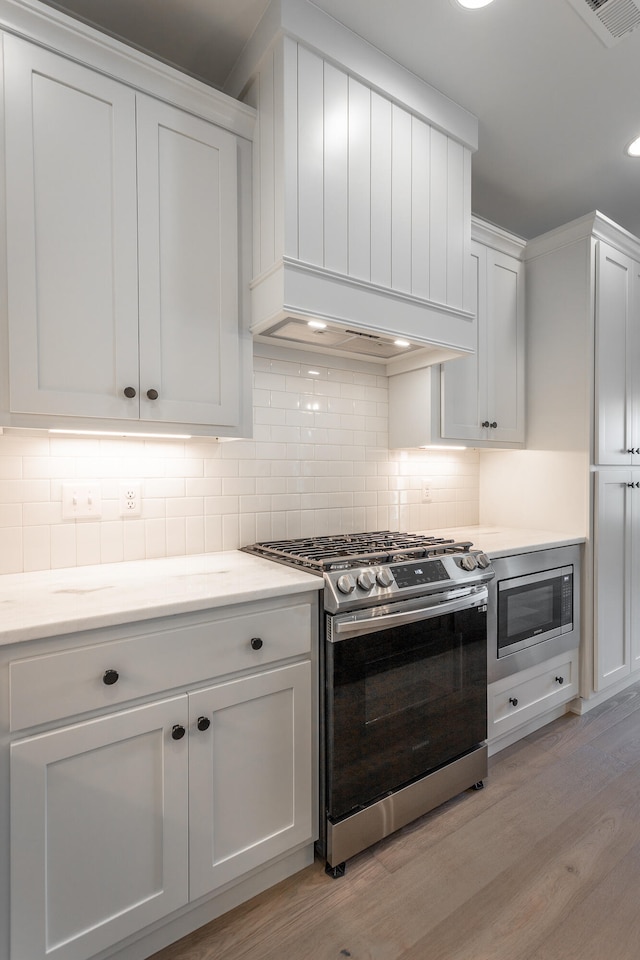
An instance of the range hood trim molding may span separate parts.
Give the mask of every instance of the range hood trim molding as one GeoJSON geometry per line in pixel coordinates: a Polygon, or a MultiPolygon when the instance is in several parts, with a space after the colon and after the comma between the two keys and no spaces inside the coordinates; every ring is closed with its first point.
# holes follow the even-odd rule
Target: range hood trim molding
{"type": "Polygon", "coordinates": [[[396,321],[400,313],[403,336],[418,344],[435,349],[454,351],[456,356],[473,352],[475,347],[475,314],[436,303],[353,279],[289,259],[284,258],[251,283],[252,315],[251,334],[265,337],[274,325],[289,317],[302,320],[319,319],[341,327],[392,338],[397,336],[397,330],[387,324],[385,306],[392,310],[396,321]],[[429,320],[429,337],[425,338],[423,332],[427,315],[429,320]],[[312,302],[314,311],[300,305],[312,302]]]}
{"type": "Polygon", "coordinates": [[[268,50],[283,36],[303,44],[323,57],[348,70],[350,74],[408,109],[474,152],[478,149],[478,119],[464,108],[307,0],[272,0],[225,83],[224,92],[236,98],[242,98],[247,84],[247,78],[252,76],[268,50]]]}
{"type": "MultiPolygon", "coordinates": [[[[392,291],[289,259],[284,258],[251,283],[252,315],[251,333],[264,340],[295,347],[297,341],[269,335],[271,330],[288,318],[305,321],[319,319],[345,330],[395,339],[397,331],[387,323],[386,305],[397,323],[400,313],[403,333],[417,348],[423,348],[436,359],[423,360],[421,364],[436,362],[475,352],[475,314],[406,294],[399,296],[397,291],[392,291]],[[427,317],[430,334],[427,340],[423,333],[427,317]],[[310,312],[303,303],[313,303],[317,308],[310,312]]],[[[338,354],[362,357],[373,362],[379,362],[364,351],[350,349],[333,351],[338,354]]],[[[409,358],[410,353],[390,360],[386,363],[395,363],[409,358]]],[[[311,349],[312,345],[304,341],[299,344],[303,349],[311,349]]],[[[415,349],[412,354],[426,356],[425,350],[415,349]]],[[[319,352],[330,352],[318,343],[319,352]]]]}

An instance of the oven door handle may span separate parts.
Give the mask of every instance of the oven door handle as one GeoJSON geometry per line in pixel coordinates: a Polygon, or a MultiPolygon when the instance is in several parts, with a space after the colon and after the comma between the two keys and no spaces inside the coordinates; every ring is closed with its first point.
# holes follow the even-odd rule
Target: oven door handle
{"type": "Polygon", "coordinates": [[[374,633],[390,628],[416,622],[429,620],[447,614],[487,604],[488,591],[484,588],[479,591],[461,598],[437,603],[432,606],[396,613],[392,613],[360,620],[341,621],[337,618],[334,619],[330,642],[336,642],[369,633],[374,633]]]}

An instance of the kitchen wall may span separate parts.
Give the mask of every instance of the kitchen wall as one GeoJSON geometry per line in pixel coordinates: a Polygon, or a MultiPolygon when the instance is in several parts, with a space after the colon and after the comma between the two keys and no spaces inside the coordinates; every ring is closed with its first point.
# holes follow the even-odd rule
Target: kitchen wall
{"type": "Polygon", "coordinates": [[[0,438],[0,574],[232,549],[257,540],[387,528],[418,530],[474,524],[479,521],[479,456],[477,451],[389,451],[387,447],[388,380],[376,365],[255,344],[254,365],[254,438],[246,441],[184,440],[153,440],[65,436],[31,431],[6,431],[0,438]],[[99,481],[103,512],[98,520],[62,520],[62,483],[76,478],[99,481]],[[122,480],[142,480],[142,517],[119,517],[119,485],[122,480]],[[429,480],[431,503],[422,503],[423,480],[429,480]]]}

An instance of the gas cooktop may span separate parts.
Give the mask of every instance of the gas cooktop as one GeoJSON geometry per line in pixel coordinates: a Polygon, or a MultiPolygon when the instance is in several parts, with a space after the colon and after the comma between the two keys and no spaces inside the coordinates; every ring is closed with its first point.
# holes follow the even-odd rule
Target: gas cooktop
{"type": "Polygon", "coordinates": [[[450,538],[391,531],[370,532],[262,542],[242,548],[247,552],[291,566],[298,566],[325,578],[324,610],[332,613],[390,603],[451,590],[474,589],[494,576],[489,558],[469,541],[460,542],[450,538]]]}
{"type": "Polygon", "coordinates": [[[409,559],[416,559],[469,551],[473,543],[419,534],[405,533],[394,531],[377,531],[371,532],[285,540],[266,541],[243,548],[247,552],[260,555],[280,562],[302,566],[319,573],[335,570],[343,570],[409,559]]]}

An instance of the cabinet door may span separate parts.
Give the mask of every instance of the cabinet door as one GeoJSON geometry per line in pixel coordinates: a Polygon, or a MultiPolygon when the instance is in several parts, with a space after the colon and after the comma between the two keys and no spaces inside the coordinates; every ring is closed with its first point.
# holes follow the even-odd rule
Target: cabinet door
{"type": "Polygon", "coordinates": [[[470,309],[476,314],[476,334],[475,353],[442,364],[441,385],[441,433],[443,438],[472,441],[483,440],[487,431],[481,427],[481,409],[485,403],[486,391],[486,379],[483,364],[487,349],[487,333],[485,308],[487,293],[487,247],[472,241],[471,248],[473,302],[470,309]]]}
{"type": "Polygon", "coordinates": [[[487,282],[486,309],[487,342],[486,351],[486,421],[497,426],[489,426],[487,435],[489,440],[514,443],[524,443],[524,288],[522,263],[514,258],[490,249],[487,255],[487,282]]]}
{"type": "Polygon", "coordinates": [[[629,632],[630,604],[630,590],[638,587],[630,582],[631,556],[630,519],[631,497],[640,491],[627,486],[632,482],[632,473],[628,470],[604,470],[596,475],[596,513],[594,591],[595,655],[595,689],[600,690],[627,676],[631,671],[629,632]]]}
{"type": "Polygon", "coordinates": [[[142,419],[224,425],[239,423],[238,225],[237,148],[235,136],[209,123],[154,99],[139,95],[137,99],[138,148],[140,324],[140,415],[142,419]],[[147,391],[156,391],[157,399],[150,399],[147,391]]]}
{"type": "Polygon", "coordinates": [[[170,734],[175,723],[186,727],[187,699],[184,695],[15,742],[11,747],[11,960],[85,960],[188,902],[187,819],[188,752],[187,737],[175,741],[170,734]]]}
{"type": "Polygon", "coordinates": [[[9,327],[10,331],[10,407],[12,412],[128,418],[138,416],[138,403],[124,398],[123,389],[138,382],[137,313],[135,96],[129,88],[84,67],[17,38],[5,34],[6,192],[9,327]]]}
{"type": "Polygon", "coordinates": [[[191,728],[190,759],[190,895],[193,900],[300,844],[313,840],[312,811],[313,794],[311,716],[312,703],[310,662],[304,662],[262,674],[240,679],[191,694],[189,706],[191,728]],[[209,720],[210,726],[203,730],[198,729],[198,718],[209,720]]]}
{"type": "Polygon", "coordinates": [[[640,669],[640,514],[640,470],[631,470],[631,481],[633,486],[627,488],[629,527],[629,545],[628,550],[629,564],[628,577],[629,609],[628,630],[629,634],[631,670],[640,669]]]}
{"type": "MultiPolygon", "coordinates": [[[[636,271],[634,262],[602,241],[598,241],[596,266],[595,355],[595,449],[596,463],[630,465],[633,461],[631,450],[634,446],[629,403],[633,373],[633,358],[629,334],[632,327],[634,278],[636,271]]],[[[640,447],[640,436],[636,441],[640,447]]]]}

